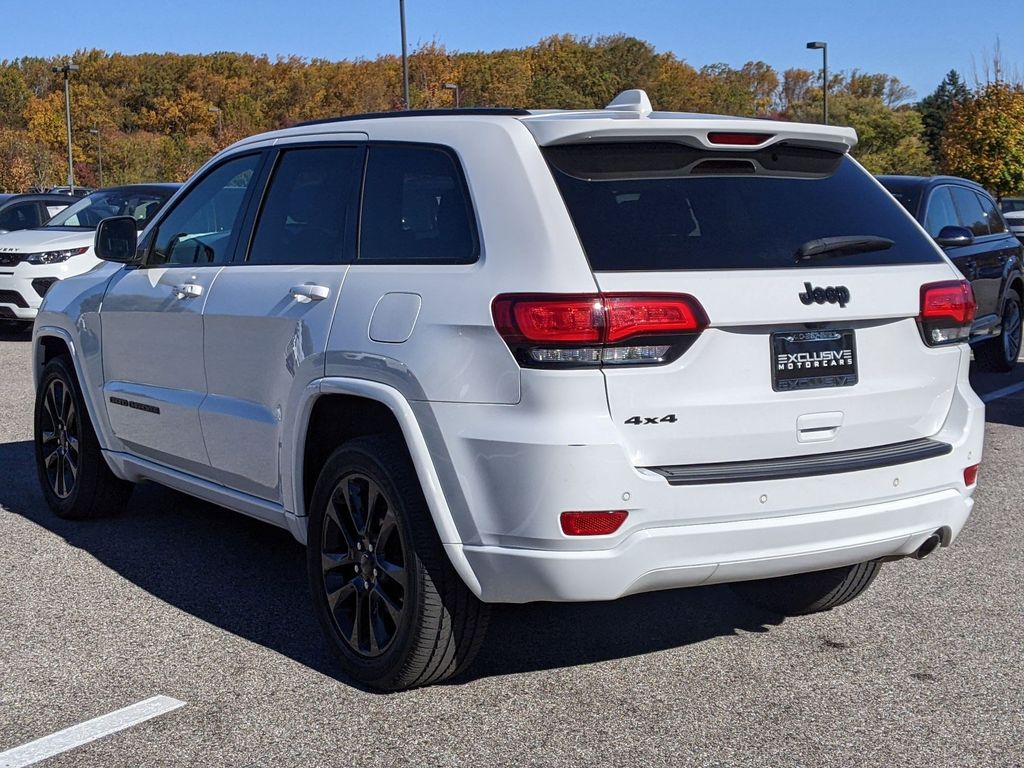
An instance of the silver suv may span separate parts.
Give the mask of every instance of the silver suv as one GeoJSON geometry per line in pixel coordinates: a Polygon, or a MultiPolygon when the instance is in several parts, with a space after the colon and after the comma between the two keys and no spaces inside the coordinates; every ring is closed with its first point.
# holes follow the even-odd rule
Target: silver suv
{"type": "Polygon", "coordinates": [[[862,593],[886,560],[925,555],[954,541],[970,513],[982,445],[983,407],[967,383],[974,302],[969,286],[916,222],[848,154],[856,135],[844,128],[653,112],[643,92],[631,91],[591,113],[466,110],[365,116],[324,121],[245,139],[212,159],[138,236],[133,218],[106,218],[96,232],[96,253],[110,263],[52,287],[35,322],[36,448],[42,490],[57,515],[79,519],[120,510],[138,480],[154,481],[281,526],[307,545],[309,578],[319,620],[349,675],[371,687],[394,689],[436,682],[463,669],[482,640],[489,603],[606,600],[644,591],[725,582],[757,605],[788,615],[830,609],[862,593]]]}

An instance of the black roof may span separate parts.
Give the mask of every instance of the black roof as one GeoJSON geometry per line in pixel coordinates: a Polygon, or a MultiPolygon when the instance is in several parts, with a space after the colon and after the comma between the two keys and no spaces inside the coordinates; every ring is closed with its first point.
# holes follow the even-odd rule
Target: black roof
{"type": "Polygon", "coordinates": [[[531,114],[528,110],[517,108],[472,108],[409,110],[367,113],[326,118],[301,122],[291,127],[296,127],[362,120],[386,118],[416,117],[429,116],[527,116],[531,114]]]}
{"type": "Polygon", "coordinates": [[[0,205],[5,205],[14,202],[38,202],[58,204],[68,206],[74,203],[78,199],[65,194],[53,193],[34,193],[20,194],[15,193],[11,194],[0,194],[0,205]]]}
{"type": "Polygon", "coordinates": [[[142,183],[128,184],[111,187],[106,187],[95,190],[94,192],[117,192],[137,190],[166,191],[168,190],[173,191],[181,187],[182,183],[158,182],[152,182],[150,183],[142,183]]]}
{"type": "Polygon", "coordinates": [[[957,184],[971,187],[980,191],[986,191],[982,185],[965,178],[945,175],[927,176],[892,175],[877,175],[878,180],[885,186],[896,188],[909,189],[916,188],[923,189],[942,184],[957,184]]]}

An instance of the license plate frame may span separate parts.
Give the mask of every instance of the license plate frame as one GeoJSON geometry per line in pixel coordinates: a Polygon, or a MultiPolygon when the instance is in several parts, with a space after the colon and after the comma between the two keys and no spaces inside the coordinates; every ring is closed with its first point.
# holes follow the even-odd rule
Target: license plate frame
{"type": "Polygon", "coordinates": [[[854,386],[859,380],[856,345],[856,334],[852,328],[815,331],[783,331],[772,333],[770,339],[772,388],[777,392],[784,392],[814,389],[827,389],[854,386]]]}

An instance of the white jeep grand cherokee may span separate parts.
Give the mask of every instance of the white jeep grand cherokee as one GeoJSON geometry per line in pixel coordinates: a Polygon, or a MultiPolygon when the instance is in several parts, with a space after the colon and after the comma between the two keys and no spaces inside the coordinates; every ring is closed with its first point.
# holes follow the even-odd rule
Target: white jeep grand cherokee
{"type": "Polygon", "coordinates": [[[954,541],[970,513],[983,436],[983,406],[967,383],[973,300],[969,286],[915,221],[848,154],[856,135],[846,128],[653,112],[644,93],[631,90],[600,111],[463,110],[346,117],[251,137],[218,154],[179,192],[137,240],[134,219],[110,218],[97,229],[97,254],[114,263],[52,287],[35,324],[36,448],[42,490],[57,515],[78,519],[120,510],[136,481],[151,480],[281,526],[307,545],[309,578],[319,620],[350,676],[372,687],[394,689],[436,682],[464,668],[483,638],[488,603],[607,600],[645,591],[724,582],[756,604],[787,615],[831,609],[863,592],[886,560],[925,555],[954,541]]]}

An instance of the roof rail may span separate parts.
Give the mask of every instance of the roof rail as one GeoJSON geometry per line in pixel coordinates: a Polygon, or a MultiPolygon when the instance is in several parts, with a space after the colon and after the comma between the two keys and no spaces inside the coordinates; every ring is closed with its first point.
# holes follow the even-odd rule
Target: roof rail
{"type": "Polygon", "coordinates": [[[408,117],[439,116],[528,116],[530,111],[519,108],[459,108],[455,109],[439,109],[409,110],[366,113],[333,117],[295,123],[292,127],[298,127],[371,119],[408,117]]]}

